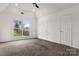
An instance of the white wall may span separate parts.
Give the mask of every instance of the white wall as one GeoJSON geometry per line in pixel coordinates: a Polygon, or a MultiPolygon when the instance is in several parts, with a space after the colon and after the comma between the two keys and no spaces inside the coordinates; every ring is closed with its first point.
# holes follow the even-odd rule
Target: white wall
{"type": "Polygon", "coordinates": [[[72,12],[73,12],[72,17],[72,41],[73,47],[79,48],[79,6],[78,6],[74,8],[72,12]]]}
{"type": "Polygon", "coordinates": [[[65,22],[67,26],[67,27],[65,27],[65,30],[63,31],[63,33],[66,33],[64,38],[65,38],[65,40],[61,39],[61,42],[60,43],[65,44],[65,45],[72,46],[72,47],[79,48],[79,12],[78,11],[79,10],[79,6],[76,6],[69,9],[67,9],[61,12],[59,12],[59,18],[61,20],[61,17],[64,20],[64,16],[67,17],[65,19],[68,20],[68,22],[65,22]],[[62,41],[66,41],[66,43],[63,43],[62,41]],[[70,25],[67,24],[69,23],[70,25]],[[70,28],[68,28],[70,26],[70,28]],[[66,38],[65,38],[66,37],[66,38]],[[70,39],[69,39],[70,38],[70,39]]]}
{"type": "Polygon", "coordinates": [[[60,42],[59,38],[60,40],[60,29],[59,31],[60,27],[59,20],[57,18],[57,14],[53,13],[51,8],[51,10],[49,9],[44,10],[46,9],[42,10],[44,9],[40,9],[37,11],[38,19],[38,37],[42,39],[43,39],[54,42],[59,43],[60,42]]]}
{"type": "Polygon", "coordinates": [[[77,48],[79,48],[79,6],[74,6],[74,7],[63,10],[59,12],[54,12],[56,13],[52,12],[52,8],[51,10],[47,9],[48,10],[43,10],[43,9],[38,11],[37,13],[38,17],[38,36],[39,38],[54,42],[58,43],[63,44],[77,48]],[[47,12],[50,11],[50,14],[47,12]],[[44,13],[41,12],[45,11],[44,12],[44,13]]]}
{"type": "MultiPolygon", "coordinates": [[[[1,29],[0,34],[1,37],[0,38],[1,38],[0,41],[0,42],[5,41],[14,40],[14,38],[12,34],[13,30],[13,20],[17,19],[16,20],[18,19],[19,20],[25,20],[29,21],[30,25],[30,36],[29,37],[31,38],[37,37],[37,30],[36,32],[37,28],[37,22],[35,16],[33,12],[25,11],[24,10],[24,15],[23,15],[19,13],[23,10],[13,7],[8,7],[7,9],[0,14],[0,23],[1,21],[0,26],[0,31],[1,29]]],[[[28,37],[27,37],[27,38],[28,38],[28,37]]]]}

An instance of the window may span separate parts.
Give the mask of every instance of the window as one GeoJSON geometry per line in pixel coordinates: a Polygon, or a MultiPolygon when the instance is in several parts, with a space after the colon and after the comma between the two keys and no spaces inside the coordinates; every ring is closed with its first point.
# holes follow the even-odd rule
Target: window
{"type": "Polygon", "coordinates": [[[16,36],[29,36],[29,28],[30,26],[28,21],[15,20],[14,19],[14,24],[13,35],[16,36]]]}

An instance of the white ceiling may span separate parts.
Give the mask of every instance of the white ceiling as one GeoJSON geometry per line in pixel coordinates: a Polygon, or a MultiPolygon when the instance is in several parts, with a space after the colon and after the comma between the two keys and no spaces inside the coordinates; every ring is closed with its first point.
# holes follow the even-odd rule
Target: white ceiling
{"type": "Polygon", "coordinates": [[[54,8],[59,9],[63,9],[70,8],[74,6],[79,5],[79,3],[49,3],[45,4],[44,2],[44,4],[40,3],[39,6],[42,8],[51,8],[49,7],[56,9],[54,8]]]}
{"type": "Polygon", "coordinates": [[[49,3],[47,4],[43,3],[45,4],[39,3],[41,4],[37,4],[40,6],[40,10],[45,10],[49,11],[56,12],[69,8],[79,5],[79,3],[49,3]]]}
{"type": "Polygon", "coordinates": [[[6,9],[9,5],[9,4],[4,3],[6,4],[0,3],[0,12],[1,12],[6,9]]]}
{"type": "MultiPolygon", "coordinates": [[[[78,3],[38,3],[38,4],[40,8],[38,9],[44,9],[44,10],[48,9],[52,9],[52,11],[56,11],[65,9],[70,8],[74,6],[75,6],[79,5],[78,3]]],[[[29,11],[31,11],[34,10],[32,9],[36,7],[33,7],[34,6],[30,3],[19,3],[17,7],[27,11],[28,10],[29,11]]],[[[6,3],[0,3],[0,12],[4,10],[8,10],[5,8],[12,7],[16,7],[15,4],[16,3],[11,3],[13,4],[9,3],[4,4],[6,3]]]]}

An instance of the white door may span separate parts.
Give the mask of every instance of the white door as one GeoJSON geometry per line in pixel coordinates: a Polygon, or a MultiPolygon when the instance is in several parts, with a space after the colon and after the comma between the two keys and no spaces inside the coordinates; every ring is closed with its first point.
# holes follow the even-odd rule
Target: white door
{"type": "Polygon", "coordinates": [[[72,43],[71,38],[71,18],[70,14],[64,14],[66,15],[62,15],[60,18],[60,28],[61,26],[60,33],[60,39],[61,43],[66,45],[71,46],[71,41],[72,43]]]}
{"type": "Polygon", "coordinates": [[[57,19],[57,15],[53,16],[51,16],[48,20],[48,39],[53,42],[60,43],[60,34],[59,27],[60,27],[59,23],[59,19],[57,19]]]}
{"type": "Polygon", "coordinates": [[[72,26],[73,24],[72,32],[72,41],[73,45],[72,46],[76,48],[79,48],[79,12],[75,12],[72,17],[72,26]]]}

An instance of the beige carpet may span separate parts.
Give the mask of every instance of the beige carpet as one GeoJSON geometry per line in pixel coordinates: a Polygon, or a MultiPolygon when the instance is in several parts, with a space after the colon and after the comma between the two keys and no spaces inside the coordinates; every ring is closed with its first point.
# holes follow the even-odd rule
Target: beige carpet
{"type": "Polygon", "coordinates": [[[39,39],[28,39],[26,40],[22,40],[10,42],[5,43],[1,43],[0,46],[0,56],[61,56],[74,55],[79,55],[79,50],[77,49],[72,48],[64,45],[59,45],[61,44],[54,43],[47,41],[39,39]]]}

